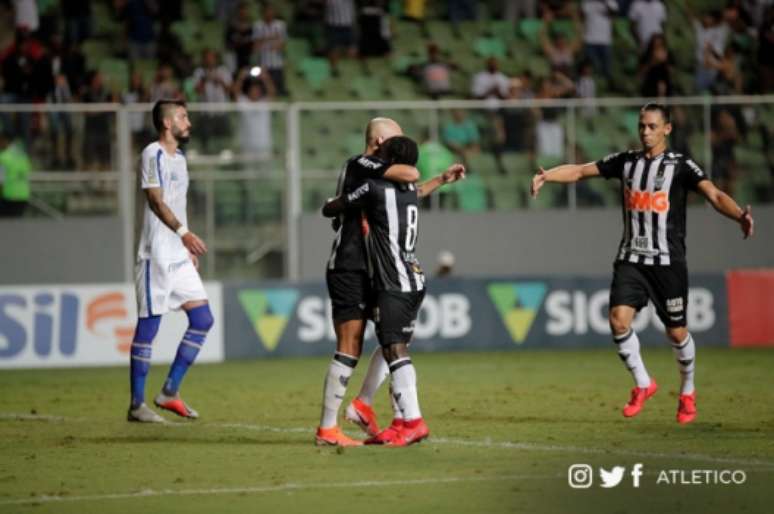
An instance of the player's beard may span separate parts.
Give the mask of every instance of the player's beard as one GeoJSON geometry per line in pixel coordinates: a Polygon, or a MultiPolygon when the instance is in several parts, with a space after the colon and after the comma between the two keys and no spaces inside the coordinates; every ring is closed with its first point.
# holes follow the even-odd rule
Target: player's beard
{"type": "Polygon", "coordinates": [[[175,138],[179,145],[183,146],[189,141],[190,137],[190,130],[186,132],[181,131],[178,129],[173,129],[172,134],[175,138]]]}

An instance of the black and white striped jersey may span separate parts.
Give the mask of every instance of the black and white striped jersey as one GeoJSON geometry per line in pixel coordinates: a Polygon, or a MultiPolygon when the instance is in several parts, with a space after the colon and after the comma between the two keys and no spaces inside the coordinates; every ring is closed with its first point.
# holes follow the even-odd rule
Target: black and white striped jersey
{"type": "MultiPolygon", "coordinates": [[[[338,217],[339,228],[336,233],[327,267],[330,270],[367,271],[367,263],[363,233],[361,210],[347,210],[338,217]]],[[[389,166],[382,160],[374,156],[362,155],[357,155],[346,161],[339,175],[336,192],[336,196],[349,194],[362,185],[364,180],[371,178],[381,178],[386,172],[389,166]]]]}
{"type": "Polygon", "coordinates": [[[425,286],[425,278],[415,254],[418,232],[418,219],[417,190],[413,184],[400,184],[380,179],[368,179],[357,189],[343,198],[348,208],[363,208],[368,220],[369,230],[365,238],[371,276],[375,290],[385,291],[414,292],[423,290],[425,286]]]}
{"type": "Polygon", "coordinates": [[[685,236],[686,232],[686,198],[689,190],[696,191],[699,183],[708,178],[701,168],[688,156],[668,150],[652,158],[646,158],[643,151],[627,151],[610,155],[596,163],[601,175],[607,179],[616,178],[621,179],[622,208],[624,229],[616,260],[646,265],[658,265],[665,266],[686,260],[685,236]]]}

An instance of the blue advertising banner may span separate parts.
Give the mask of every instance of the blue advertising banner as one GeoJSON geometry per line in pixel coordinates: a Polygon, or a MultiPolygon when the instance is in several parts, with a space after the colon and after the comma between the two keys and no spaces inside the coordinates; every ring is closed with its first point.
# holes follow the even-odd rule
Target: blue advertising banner
{"type": "MultiPolygon", "coordinates": [[[[498,349],[603,347],[612,344],[607,318],[610,277],[554,277],[545,278],[431,279],[428,283],[428,292],[416,323],[414,339],[414,351],[441,351],[498,349]]],[[[263,282],[254,284],[224,283],[225,355],[226,359],[269,356],[328,355],[335,349],[335,337],[331,321],[331,308],[324,283],[318,282],[296,284],[263,282]]],[[[696,275],[691,277],[688,313],[689,328],[702,345],[728,345],[728,312],[725,280],[723,275],[696,275]]],[[[666,345],[663,327],[651,305],[637,315],[634,325],[644,345],[666,345]]],[[[370,323],[366,339],[373,340],[373,329],[370,323]]]]}

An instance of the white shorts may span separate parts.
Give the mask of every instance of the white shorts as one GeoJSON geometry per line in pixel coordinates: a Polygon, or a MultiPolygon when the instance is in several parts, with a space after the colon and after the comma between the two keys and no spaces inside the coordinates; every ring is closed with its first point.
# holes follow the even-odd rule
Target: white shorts
{"type": "Polygon", "coordinates": [[[207,296],[201,279],[195,267],[190,259],[175,263],[164,263],[144,259],[137,262],[135,273],[135,281],[138,317],[146,317],[164,314],[171,310],[179,310],[182,305],[190,301],[207,300],[207,296]]]}

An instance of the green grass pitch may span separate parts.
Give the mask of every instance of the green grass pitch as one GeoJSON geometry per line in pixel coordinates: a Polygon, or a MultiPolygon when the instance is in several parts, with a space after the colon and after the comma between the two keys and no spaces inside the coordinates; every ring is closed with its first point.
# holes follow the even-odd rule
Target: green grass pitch
{"type": "MultiPolygon", "coordinates": [[[[77,513],[176,512],[191,513],[486,513],[517,512],[672,513],[774,513],[774,351],[699,348],[697,362],[698,419],[688,427],[675,423],[677,371],[670,349],[644,349],[645,362],[662,387],[638,417],[626,420],[619,414],[632,382],[613,350],[416,354],[420,402],[432,432],[430,440],[408,448],[365,447],[341,450],[313,446],[327,359],[296,359],[234,362],[194,367],[184,383],[183,396],[201,413],[201,419],[192,423],[164,414],[174,424],[148,426],[125,422],[129,375],[125,368],[17,371],[0,371],[0,513],[77,513]],[[744,470],[745,483],[735,485],[658,483],[662,469],[691,470],[744,470]],[[588,489],[569,488],[568,466],[583,463],[594,466],[594,484],[588,489]],[[615,488],[600,488],[598,467],[625,466],[624,480],[615,488]],[[644,464],[640,487],[635,489],[629,471],[636,462],[644,464]]],[[[164,379],[166,367],[156,366],[147,380],[150,398],[164,379]]],[[[377,403],[381,423],[389,422],[386,389],[377,403]]],[[[349,397],[355,393],[366,367],[363,362],[350,383],[349,397]]]]}

